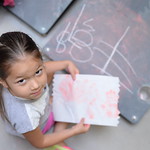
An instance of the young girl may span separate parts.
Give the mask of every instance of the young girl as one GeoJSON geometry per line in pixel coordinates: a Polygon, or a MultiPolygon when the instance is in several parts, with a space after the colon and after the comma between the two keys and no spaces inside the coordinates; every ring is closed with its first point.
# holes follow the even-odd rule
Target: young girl
{"type": "Polygon", "coordinates": [[[72,136],[89,131],[90,125],[84,125],[84,119],[81,119],[80,123],[77,124],[70,128],[66,128],[68,123],[59,122],[55,123],[54,132],[52,133],[45,134],[51,127],[54,123],[53,116],[51,109],[49,91],[49,85],[52,80],[53,74],[57,71],[65,69],[69,72],[75,81],[75,75],[79,72],[75,65],[70,61],[53,61],[43,62],[41,55],[38,48],[33,40],[29,36],[24,33],[20,32],[10,32],[3,34],[0,38],[0,75],[1,93],[0,108],[1,114],[5,122],[8,133],[22,137],[26,139],[34,146],[38,148],[46,148],[50,146],[49,150],[67,150],[72,148],[67,147],[64,140],[72,136]]]}

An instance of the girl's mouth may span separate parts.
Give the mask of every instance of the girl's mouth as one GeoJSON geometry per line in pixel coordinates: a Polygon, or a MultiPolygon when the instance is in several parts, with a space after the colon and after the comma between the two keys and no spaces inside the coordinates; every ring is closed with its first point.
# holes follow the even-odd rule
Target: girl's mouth
{"type": "Polygon", "coordinates": [[[37,96],[41,94],[42,93],[42,89],[40,89],[32,93],[32,95],[37,96]]]}

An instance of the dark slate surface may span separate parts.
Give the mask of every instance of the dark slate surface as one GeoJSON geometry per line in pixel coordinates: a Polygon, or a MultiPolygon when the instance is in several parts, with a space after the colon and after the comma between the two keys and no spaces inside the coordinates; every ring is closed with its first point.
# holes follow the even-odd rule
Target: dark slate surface
{"type": "Polygon", "coordinates": [[[50,58],[57,60],[61,60],[68,59],[73,60],[80,70],[80,73],[87,74],[94,74],[114,76],[119,76],[121,83],[119,108],[121,112],[121,116],[123,117],[132,123],[138,123],[140,120],[150,107],[149,103],[150,91],[150,41],[149,43],[150,35],[150,0],[91,0],[80,0],[75,3],[71,10],[69,10],[63,19],[53,31],[54,35],[44,47],[44,53],[50,58]]]}
{"type": "Polygon", "coordinates": [[[15,0],[15,7],[7,7],[10,11],[37,31],[42,34],[46,34],[56,22],[73,0],[15,0]]]}

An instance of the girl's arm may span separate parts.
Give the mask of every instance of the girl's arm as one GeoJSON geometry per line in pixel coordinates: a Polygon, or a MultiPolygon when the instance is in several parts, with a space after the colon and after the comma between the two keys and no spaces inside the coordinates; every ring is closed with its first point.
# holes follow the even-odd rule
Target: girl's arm
{"type": "Polygon", "coordinates": [[[63,131],[51,133],[52,134],[47,134],[43,135],[39,127],[34,130],[23,134],[28,141],[34,146],[38,148],[45,148],[53,145],[65,140],[66,139],[75,135],[82,133],[84,133],[88,131],[90,127],[90,125],[84,125],[84,119],[81,119],[80,123],[78,124],[77,124],[71,128],[65,129],[63,131]]]}
{"type": "Polygon", "coordinates": [[[73,62],[68,60],[64,60],[66,61],[49,61],[44,63],[45,68],[48,75],[57,72],[55,71],[65,70],[70,73],[73,79],[75,80],[75,75],[80,73],[79,72],[79,71],[73,62]]]}

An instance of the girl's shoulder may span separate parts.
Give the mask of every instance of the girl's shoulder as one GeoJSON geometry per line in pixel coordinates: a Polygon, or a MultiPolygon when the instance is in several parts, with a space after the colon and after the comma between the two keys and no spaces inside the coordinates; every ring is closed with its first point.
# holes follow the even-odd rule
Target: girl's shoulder
{"type": "Polygon", "coordinates": [[[47,85],[44,93],[41,98],[36,101],[24,100],[18,98],[12,95],[11,94],[7,89],[3,89],[2,94],[3,97],[5,110],[7,115],[8,119],[13,127],[12,130],[14,129],[19,133],[25,133],[33,130],[39,126],[39,121],[40,123],[43,115],[44,120],[46,118],[47,114],[45,114],[45,109],[47,110],[49,106],[48,105],[47,103],[49,102],[49,97],[47,94],[49,93],[49,89],[47,85]],[[29,102],[26,102],[27,101],[29,102]]]}

